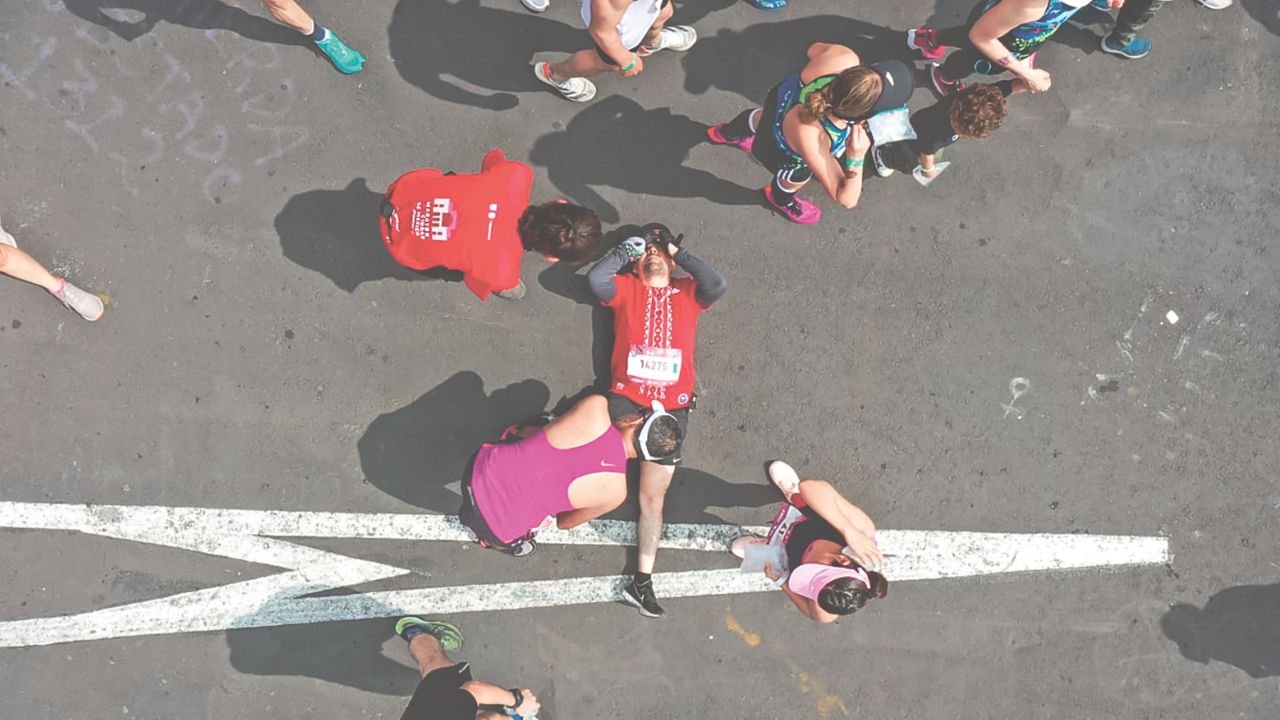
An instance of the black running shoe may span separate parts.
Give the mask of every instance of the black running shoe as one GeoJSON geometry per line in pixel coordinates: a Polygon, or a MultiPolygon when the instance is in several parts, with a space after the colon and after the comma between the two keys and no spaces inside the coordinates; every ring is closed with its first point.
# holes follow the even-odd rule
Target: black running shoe
{"type": "Polygon", "coordinates": [[[651,582],[641,585],[634,579],[623,588],[623,598],[625,602],[637,608],[643,616],[651,618],[659,618],[665,616],[665,611],[657,601],[653,591],[651,582]]]}

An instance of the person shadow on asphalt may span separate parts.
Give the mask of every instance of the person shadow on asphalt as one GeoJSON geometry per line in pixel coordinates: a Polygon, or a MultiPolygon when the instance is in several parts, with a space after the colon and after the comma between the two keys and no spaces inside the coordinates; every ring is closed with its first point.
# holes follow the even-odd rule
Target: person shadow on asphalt
{"type": "Polygon", "coordinates": [[[1280,583],[1266,585],[1250,585],[1227,588],[1212,596],[1202,610],[1186,603],[1174,605],[1161,619],[1161,627],[1167,637],[1175,642],[1184,657],[1202,664],[1214,660],[1235,666],[1256,679],[1280,676],[1280,583]]]}
{"type": "Polygon", "coordinates": [[[343,291],[353,293],[362,283],[390,279],[407,281],[430,280],[462,282],[462,273],[441,268],[416,271],[396,263],[385,246],[378,224],[383,194],[370,190],[364,178],[357,178],[340,190],[312,190],[293,196],[275,218],[275,227],[284,256],[295,263],[324,275],[343,291]]]}
{"type": "Polygon", "coordinates": [[[703,199],[719,204],[736,206],[760,205],[762,201],[758,188],[747,188],[706,171],[684,165],[692,148],[706,142],[706,125],[666,108],[646,109],[629,97],[614,95],[589,105],[571,119],[564,129],[543,136],[536,141],[530,153],[530,164],[546,168],[550,181],[561,191],[578,202],[594,209],[605,222],[614,223],[620,221],[617,208],[600,195],[596,188],[602,186],[613,187],[626,193],[678,198],[703,199]]]}
{"type": "Polygon", "coordinates": [[[131,42],[149,33],[161,22],[199,30],[225,30],[254,41],[285,45],[300,46],[309,44],[307,39],[292,29],[218,0],[62,0],[69,12],[82,19],[105,28],[126,42],[131,42]],[[137,13],[143,17],[128,19],[137,13]]]}
{"type": "Polygon", "coordinates": [[[520,104],[516,93],[546,91],[532,73],[533,54],[544,51],[572,52],[586,47],[589,40],[586,30],[545,16],[527,13],[513,0],[507,9],[482,6],[478,0],[401,0],[395,7],[388,30],[390,54],[397,70],[406,81],[440,100],[490,110],[508,110],[520,104]],[[466,85],[481,88],[490,92],[470,90],[466,85]]]}
{"type": "MultiPolygon", "coordinates": [[[[845,16],[821,15],[757,24],[739,30],[724,28],[714,34],[702,33],[696,45],[686,53],[684,90],[698,96],[713,88],[734,93],[757,106],[763,102],[772,87],[805,65],[807,47],[816,42],[831,42],[848,46],[858,53],[863,63],[899,59],[911,64],[915,57],[905,43],[906,31],[888,28],[845,16]]],[[[918,81],[916,87],[928,87],[927,79],[922,86],[918,81]]]]}

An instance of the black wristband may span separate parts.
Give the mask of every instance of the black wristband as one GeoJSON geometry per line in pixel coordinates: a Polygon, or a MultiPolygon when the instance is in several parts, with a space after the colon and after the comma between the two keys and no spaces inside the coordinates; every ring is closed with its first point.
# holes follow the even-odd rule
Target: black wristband
{"type": "Polygon", "coordinates": [[[515,715],[518,708],[523,704],[524,700],[522,691],[517,688],[511,688],[507,690],[513,695],[514,701],[511,705],[506,706],[505,709],[507,715],[515,715]]]}

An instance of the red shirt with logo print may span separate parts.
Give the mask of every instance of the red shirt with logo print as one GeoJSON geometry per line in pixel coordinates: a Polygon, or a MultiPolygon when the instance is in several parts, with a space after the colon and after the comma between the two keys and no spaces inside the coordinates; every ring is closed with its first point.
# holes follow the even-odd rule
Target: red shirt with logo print
{"type": "Polygon", "coordinates": [[[616,276],[616,295],[606,305],[614,310],[615,339],[611,364],[611,390],[641,405],[649,405],[652,400],[659,400],[667,410],[690,405],[695,381],[693,359],[698,318],[704,309],[695,298],[697,283],[692,277],[673,278],[667,288],[649,287],[633,274],[616,276]]]}
{"type": "Polygon", "coordinates": [[[447,175],[436,169],[419,169],[404,174],[391,185],[386,194],[381,220],[383,238],[389,252],[398,263],[415,270],[442,267],[463,272],[466,286],[483,301],[492,291],[511,289],[518,284],[523,247],[517,232],[518,220],[528,206],[533,174],[527,165],[506,159],[501,150],[494,149],[485,155],[480,173],[447,175]]]}

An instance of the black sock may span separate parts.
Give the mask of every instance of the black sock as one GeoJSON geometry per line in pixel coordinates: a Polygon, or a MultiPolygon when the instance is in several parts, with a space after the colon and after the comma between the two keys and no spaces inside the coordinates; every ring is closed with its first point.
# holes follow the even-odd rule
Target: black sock
{"type": "Polygon", "coordinates": [[[778,204],[785,206],[791,205],[794,202],[795,192],[785,190],[782,187],[776,174],[771,183],[773,197],[778,204]]]}
{"type": "Polygon", "coordinates": [[[312,33],[308,35],[310,39],[317,43],[323,40],[328,32],[326,28],[318,23],[315,23],[312,33]]]}
{"type": "Polygon", "coordinates": [[[728,123],[721,129],[721,133],[728,139],[733,140],[741,140],[754,134],[750,126],[750,117],[756,110],[750,109],[743,112],[728,123]]]}
{"type": "Polygon", "coordinates": [[[645,573],[637,572],[634,576],[634,581],[636,585],[647,585],[651,583],[651,573],[645,573]]]}

